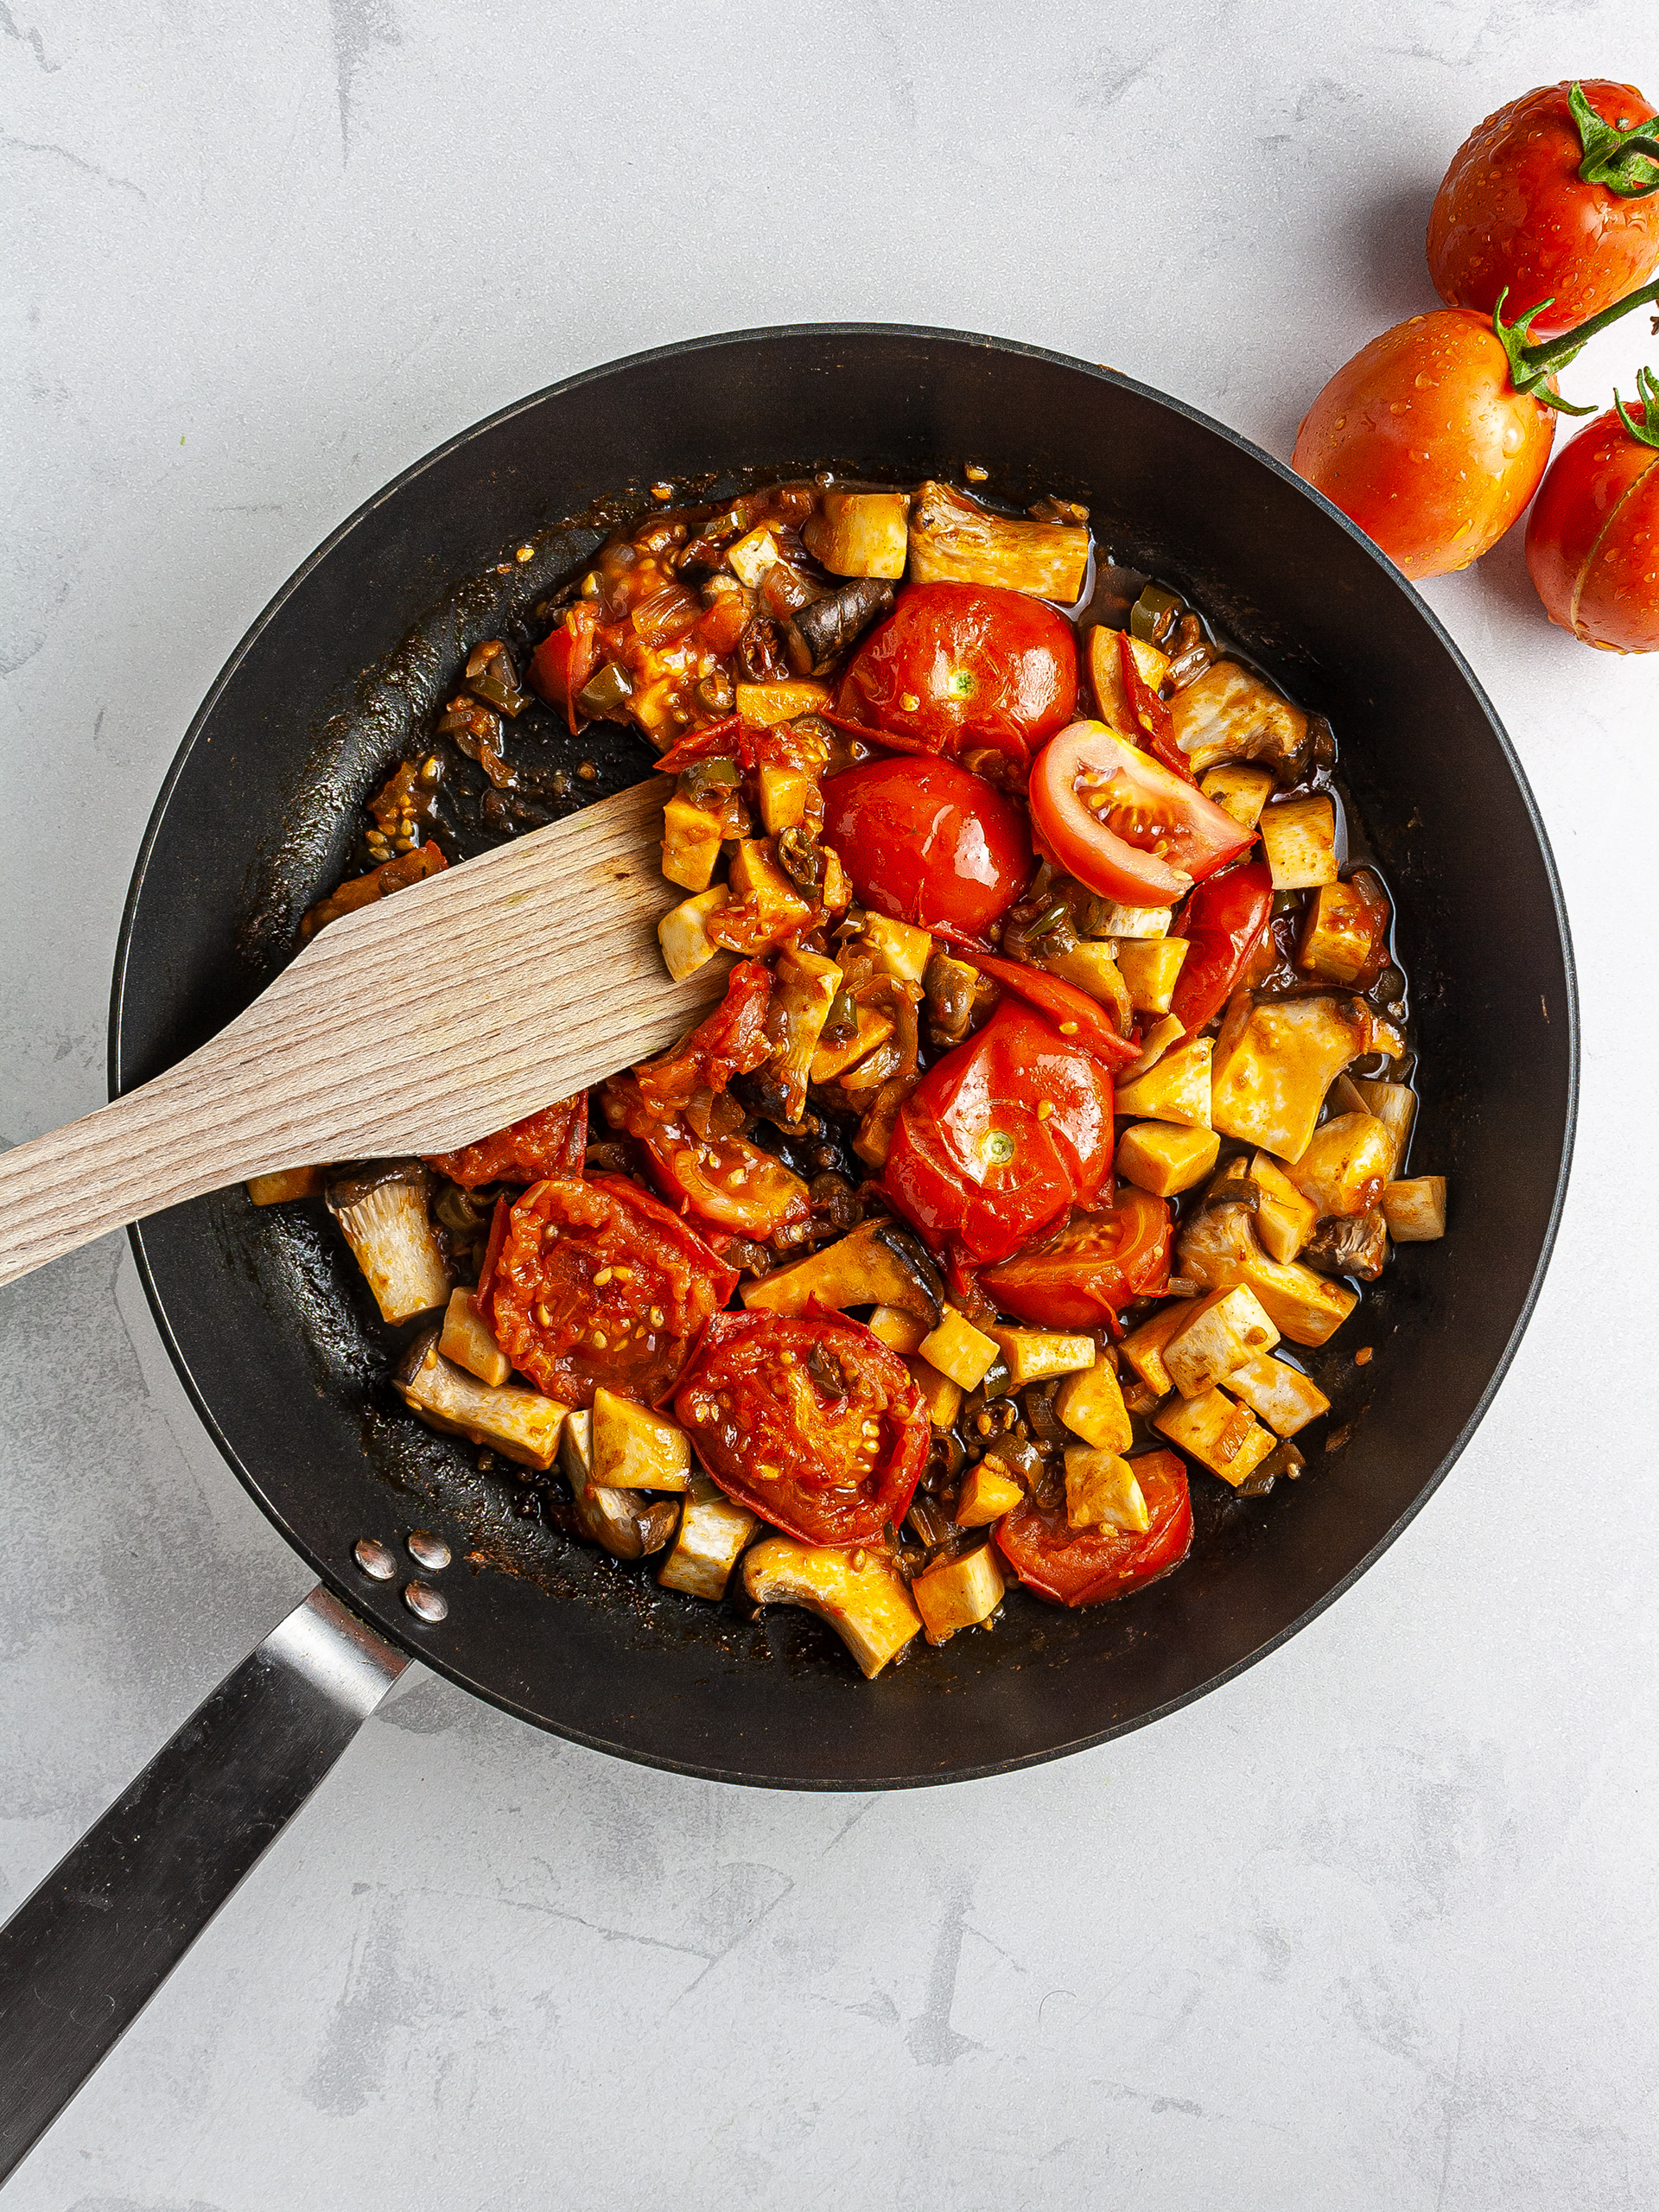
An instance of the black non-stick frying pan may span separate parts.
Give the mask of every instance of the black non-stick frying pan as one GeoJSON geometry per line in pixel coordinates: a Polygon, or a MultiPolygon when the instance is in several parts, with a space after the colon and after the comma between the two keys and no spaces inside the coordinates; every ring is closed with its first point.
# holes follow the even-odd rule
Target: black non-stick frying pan
{"type": "MultiPolygon", "coordinates": [[[[1347,795],[1395,893],[1422,1058],[1416,1160],[1452,1180],[1452,1232],[1442,1244],[1405,1246],[1363,1309],[1363,1368],[1344,1342],[1321,1376],[1335,1402],[1327,1443],[1300,1481],[1243,1501],[1203,1480],[1198,1544],[1182,1572],[1129,1601],[1068,1615],[1018,1596],[994,1633],[964,1636],[867,1685],[820,1624],[784,1611],[747,1624],[515,1512],[513,1484],[396,1411],[383,1380],[390,1338],[320,1217],[223,1192],[145,1222],[133,1241],[159,1327],[201,1414],[241,1480],[324,1586],[237,1672],[0,1935],[0,2173],[25,2150],[340,1751],[410,1654],[518,1716],[595,1748],[692,1775],[776,1786],[868,1789],[983,1776],[1062,1755],[1166,1714],[1265,1655],[1348,1586],[1425,1501],[1473,1429],[1512,1356],[1547,1262],[1566,1181],[1575,1100],[1577,1014],[1566,922],[1542,826],[1506,738],[1466,665],[1422,601],[1363,537],[1286,469],[1207,418],[1108,371],[1000,340],[894,327],[817,327],[722,336],[657,351],[567,381],[492,418],[418,463],[341,527],[276,596],[214,684],[168,775],[140,857],[117,961],[111,1079],[118,1092],[159,1072],[234,1015],[283,962],[302,908],[342,871],[349,810],[413,741],[474,643],[516,621],[600,540],[612,500],[667,479],[685,492],[830,464],[902,480],[982,463],[992,493],[1019,504],[1048,492],[1083,500],[1115,561],[1179,582],[1238,645],[1336,728],[1347,795]],[[429,1573],[406,1551],[412,1531],[442,1538],[454,1563],[429,1573]],[[360,1540],[378,1540],[398,1572],[377,1582],[355,1563],[360,1540]],[[445,1618],[425,1624],[410,1608],[411,1579],[448,1600],[445,1618]]],[[[597,766],[568,804],[639,779],[650,758],[627,737],[526,740],[597,766]]]]}

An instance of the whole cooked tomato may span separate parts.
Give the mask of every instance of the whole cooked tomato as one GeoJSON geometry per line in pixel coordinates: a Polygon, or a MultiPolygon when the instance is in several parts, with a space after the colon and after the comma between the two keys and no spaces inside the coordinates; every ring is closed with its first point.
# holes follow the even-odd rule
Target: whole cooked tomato
{"type": "Polygon", "coordinates": [[[1170,1008],[1190,1036],[1204,1027],[1224,1005],[1258,945],[1271,918],[1273,893],[1270,870],[1265,862],[1253,859],[1221,873],[1194,889],[1185,904],[1177,933],[1191,945],[1177,979],[1170,1008]]]}
{"type": "Polygon", "coordinates": [[[1199,791],[1186,775],[1173,772],[1100,721],[1076,721],[1043,750],[1032,773],[1030,799],[1035,836],[1058,865],[1099,895],[1135,906],[1171,905],[1200,879],[1217,870],[1252,842],[1253,834],[1199,791]]]}
{"type": "Polygon", "coordinates": [[[976,1264],[1002,1260],[1056,1223],[1071,1205],[1092,1204],[1110,1170],[1114,1133],[1111,1079],[1103,1065],[1030,1008],[1009,998],[999,1005],[982,1030],[936,1062],[900,1109],[884,1173],[884,1187],[895,1206],[939,1249],[950,1248],[976,1264]]]}
{"type": "Polygon", "coordinates": [[[1522,513],[1544,474],[1554,431],[1554,413],[1546,402],[1514,388],[1509,356],[1487,318],[1470,310],[1451,308],[1411,318],[1379,335],[1338,371],[1320,392],[1300,425],[1292,460],[1294,469],[1351,518],[1409,578],[1428,577],[1463,568],[1494,545],[1522,513]]]}
{"type": "Polygon", "coordinates": [[[1593,421],[1567,444],[1550,468],[1529,519],[1526,549],[1529,573],[1551,620],[1588,644],[1620,652],[1659,652],[1659,385],[1645,370],[1639,379],[1640,403],[1625,416],[1616,410],[1593,421]]]}
{"type": "Polygon", "coordinates": [[[737,1279],[695,1231],[657,1200],[622,1177],[596,1174],[586,1180],[549,1179],[529,1188],[512,1208],[487,1264],[488,1297],[495,1333],[505,1356],[545,1394],[570,1406],[588,1407],[601,1385],[643,1403],[657,1403],[672,1389],[706,1321],[730,1297],[737,1279]]]}
{"type": "Polygon", "coordinates": [[[1072,1530],[1064,1506],[1043,1510],[1027,1498],[998,1524],[995,1539],[1021,1581],[1039,1595],[1073,1608],[1119,1598],[1171,1572],[1186,1558],[1194,1529],[1185,1465],[1173,1452],[1158,1451],[1132,1461],[1151,1521],[1151,1529],[1141,1536],[1109,1527],[1072,1530]]]}
{"type": "Polygon", "coordinates": [[[574,1098],[556,1103],[455,1152],[430,1157],[426,1164],[468,1190],[495,1181],[526,1183],[550,1176],[577,1176],[581,1173],[588,1137],[588,1096],[583,1092],[574,1098]]]}
{"type": "Polygon", "coordinates": [[[912,757],[868,760],[824,781],[824,841],[837,852],[856,896],[866,905],[895,918],[931,929],[949,924],[975,935],[983,931],[1017,899],[1032,870],[1031,848],[1024,815],[988,782],[947,760],[912,757]]]}
{"type": "Polygon", "coordinates": [[[775,1527],[806,1543],[847,1546],[878,1541],[887,1525],[902,1523],[925,1460],[931,1430],[915,1385],[901,1359],[860,1324],[841,1319],[805,1319],[766,1313],[721,1313],[712,1320],[674,1399],[676,1415],[692,1435],[699,1458],[720,1488],[775,1527]]]}
{"type": "Polygon", "coordinates": [[[1648,156],[1659,149],[1641,126],[1652,122],[1656,111],[1633,86],[1600,80],[1534,89],[1488,118],[1457,151],[1433,202],[1427,236],[1427,265],[1437,290],[1447,304],[1491,313],[1507,290],[1503,311],[1511,319],[1537,308],[1531,328],[1538,337],[1557,336],[1642,284],[1659,263],[1659,168],[1648,156]]]}
{"type": "Polygon", "coordinates": [[[1050,606],[1013,590],[963,583],[938,582],[910,586],[900,594],[894,613],[866,639],[842,677],[838,711],[868,728],[887,731],[932,752],[961,755],[982,747],[1001,753],[1017,769],[1072,716],[1078,687],[1076,637],[1069,622],[1050,606]]]}
{"type": "Polygon", "coordinates": [[[1055,1236],[981,1272],[980,1286],[1001,1310],[1039,1328],[1084,1332],[1108,1325],[1135,1298],[1161,1294],[1167,1282],[1171,1236],[1170,1213],[1164,1201],[1138,1190],[1120,1185],[1117,1203],[1106,1211],[1077,1213],[1055,1236]]]}

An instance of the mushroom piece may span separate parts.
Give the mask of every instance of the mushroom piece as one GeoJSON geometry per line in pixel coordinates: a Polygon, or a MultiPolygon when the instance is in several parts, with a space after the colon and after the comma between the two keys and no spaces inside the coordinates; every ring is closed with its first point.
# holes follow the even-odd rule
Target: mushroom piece
{"type": "Polygon", "coordinates": [[[1389,1255],[1388,1224],[1382,1211],[1374,1209],[1357,1215],[1327,1217],[1302,1247],[1301,1257],[1309,1266],[1328,1274],[1356,1276],[1365,1281],[1374,1280],[1382,1274],[1389,1255]]]}
{"type": "Polygon", "coordinates": [[[874,1548],[852,1551],[807,1545],[780,1536],[766,1539],[747,1554],[743,1572],[744,1588],[756,1605],[781,1604],[798,1605],[826,1621],[841,1636],[866,1678],[874,1678],[920,1630],[923,1623],[904,1581],[884,1551],[874,1548]]]}
{"type": "Polygon", "coordinates": [[[806,677],[823,671],[880,616],[890,612],[895,598],[892,582],[868,577],[857,577],[828,595],[799,607],[785,631],[785,646],[791,668],[798,677],[806,677]]]}
{"type": "Polygon", "coordinates": [[[746,1307],[793,1315],[861,1306],[893,1306],[936,1327],[944,1313],[942,1287],[931,1264],[924,1265],[912,1240],[887,1221],[864,1222],[843,1237],[808,1257],[743,1286],[742,1295],[746,1307]]]}
{"type": "Polygon", "coordinates": [[[1014,519],[995,513],[948,485],[931,480],[920,486],[910,518],[910,576],[912,582],[961,582],[1010,588],[1068,607],[1082,595],[1090,548],[1087,524],[1014,519]]]}
{"type": "Polygon", "coordinates": [[[432,1178],[423,1163],[411,1160],[335,1179],[327,1189],[327,1202],[375,1297],[383,1319],[395,1325],[448,1303],[451,1284],[429,1217],[427,1201],[432,1178]]]}
{"type": "Polygon", "coordinates": [[[486,1385],[438,1351],[439,1331],[427,1332],[413,1344],[397,1373],[396,1384],[406,1405],[430,1426],[499,1452],[505,1456],[542,1472],[552,1468],[568,1412],[563,1405],[525,1387],[486,1385]]]}
{"type": "Polygon", "coordinates": [[[1280,1262],[1270,1259],[1257,1240],[1251,1210],[1243,1203],[1231,1203],[1205,1208],[1184,1230],[1178,1250],[1181,1274],[1209,1289],[1230,1289],[1241,1284],[1252,1290],[1273,1324],[1292,1342],[1312,1347],[1325,1344],[1357,1304],[1357,1294],[1336,1284],[1299,1262],[1280,1262]]]}
{"type": "Polygon", "coordinates": [[[663,1549],[673,1537],[679,1516],[678,1504],[671,1498],[652,1499],[641,1491],[600,1485],[593,1482],[592,1414],[584,1410],[573,1410],[565,1419],[558,1456],[560,1470],[571,1489],[578,1523],[582,1534],[621,1560],[633,1561],[663,1549]]]}
{"type": "Polygon", "coordinates": [[[1223,660],[1213,664],[1180,689],[1169,702],[1174,736],[1195,778],[1224,761],[1253,761],[1270,768],[1287,785],[1303,780],[1320,745],[1321,734],[1309,716],[1235,662],[1223,660]]]}
{"type": "Polygon", "coordinates": [[[735,1562],[760,1522],[757,1516],[728,1498],[701,1470],[693,1474],[684,1497],[678,1532],[673,1548],[658,1578],[661,1586],[715,1600],[723,1598],[735,1562]]]}

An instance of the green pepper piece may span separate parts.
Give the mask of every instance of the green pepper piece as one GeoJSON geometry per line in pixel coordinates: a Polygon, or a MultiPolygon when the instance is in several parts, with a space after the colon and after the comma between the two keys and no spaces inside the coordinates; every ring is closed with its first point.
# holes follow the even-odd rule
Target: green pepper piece
{"type": "Polygon", "coordinates": [[[1161,630],[1167,631],[1170,617],[1179,611],[1183,604],[1179,595],[1155,583],[1151,583],[1145,588],[1130,611],[1129,632],[1134,638],[1147,642],[1156,642],[1161,630]]]}

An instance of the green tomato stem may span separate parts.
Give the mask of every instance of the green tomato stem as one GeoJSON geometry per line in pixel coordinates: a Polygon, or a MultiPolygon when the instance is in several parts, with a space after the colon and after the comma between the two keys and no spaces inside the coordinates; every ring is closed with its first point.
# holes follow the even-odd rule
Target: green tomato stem
{"type": "Polygon", "coordinates": [[[1620,129],[1605,122],[1592,107],[1579,82],[1573,82],[1569,92],[1569,107],[1579,131],[1585,156],[1577,172],[1582,180],[1603,186],[1622,198],[1646,197],[1659,189],[1659,137],[1651,120],[1620,129]]]}
{"type": "Polygon", "coordinates": [[[1634,407],[1624,403],[1615,390],[1614,406],[1630,436],[1640,442],[1659,450],[1659,379],[1650,367],[1642,367],[1637,372],[1637,401],[1634,407]]]}
{"type": "Polygon", "coordinates": [[[1564,412],[1580,416],[1596,413],[1594,406],[1577,406],[1548,389],[1548,377],[1573,360],[1588,340],[1639,306],[1659,301],[1659,279],[1654,280],[1557,338],[1535,344],[1526,343],[1529,329],[1535,317],[1554,303],[1553,299],[1541,302],[1510,324],[1503,321],[1503,308],[1508,296],[1507,287],[1500,295],[1493,313],[1492,327],[1507,353],[1514,390],[1564,412]]]}

